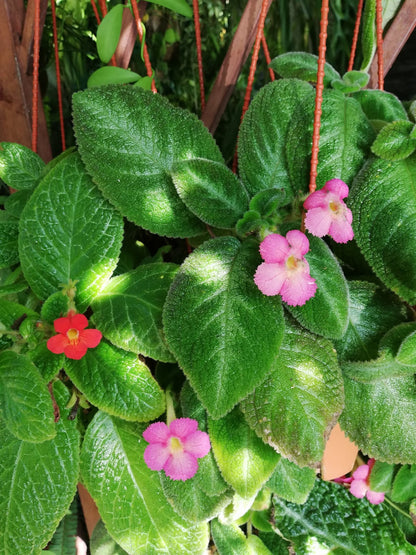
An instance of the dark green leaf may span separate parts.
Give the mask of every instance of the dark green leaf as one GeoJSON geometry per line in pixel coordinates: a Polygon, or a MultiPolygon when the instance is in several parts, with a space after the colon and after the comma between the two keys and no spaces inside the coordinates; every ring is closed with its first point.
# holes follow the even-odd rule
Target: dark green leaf
{"type": "Polygon", "coordinates": [[[163,318],[167,342],[208,413],[214,418],[219,418],[228,412],[257,385],[261,382],[270,370],[280,346],[284,326],[280,302],[277,298],[267,297],[261,294],[254,283],[253,278],[259,259],[257,242],[247,241],[242,244],[233,237],[221,237],[206,242],[189,256],[177,274],[167,297],[163,318]]]}
{"type": "Polygon", "coordinates": [[[9,215],[4,211],[0,211],[0,268],[7,268],[19,262],[18,241],[18,220],[14,217],[9,215]]]}
{"type": "Polygon", "coordinates": [[[102,196],[87,174],[79,156],[75,153],[66,157],[49,172],[32,195],[24,210],[20,220],[19,249],[22,267],[26,278],[36,295],[42,299],[46,299],[71,280],[77,280],[77,307],[82,313],[107,281],[116,266],[121,245],[123,229],[122,218],[102,196]]]}
{"type": "Polygon", "coordinates": [[[255,232],[260,230],[264,227],[268,227],[268,222],[262,219],[260,215],[257,211],[252,210],[248,210],[241,219],[237,222],[236,227],[236,232],[241,236],[255,232]]]}
{"type": "MultiPolygon", "coordinates": [[[[318,60],[318,56],[310,53],[302,52],[287,52],[273,59],[269,66],[278,74],[284,78],[297,78],[305,81],[309,81],[313,83],[317,83],[318,60]]],[[[328,85],[335,79],[340,79],[340,74],[329,64],[325,62],[324,75],[324,85],[328,85]]]]}
{"type": "Polygon", "coordinates": [[[391,494],[391,498],[394,502],[401,503],[409,502],[414,498],[416,498],[416,473],[413,468],[408,465],[404,465],[406,466],[401,467],[395,477],[391,494]]]}
{"type": "Polygon", "coordinates": [[[405,338],[400,347],[397,353],[396,359],[400,364],[416,366],[416,331],[415,331],[405,338]]]}
{"type": "Polygon", "coordinates": [[[413,153],[416,148],[416,138],[411,138],[411,133],[414,127],[413,123],[407,120],[400,120],[386,124],[379,133],[371,148],[372,152],[381,158],[392,161],[405,159],[413,153]]]}
{"type": "Polygon", "coordinates": [[[91,555],[128,555],[128,553],[118,545],[112,537],[108,533],[102,520],[100,520],[94,528],[93,532],[90,539],[90,545],[91,555]]]}
{"type": "Polygon", "coordinates": [[[269,216],[279,208],[284,206],[290,202],[284,189],[273,188],[271,189],[266,189],[257,193],[251,200],[249,205],[250,211],[257,211],[261,216],[265,217],[269,216]]]}
{"type": "Polygon", "coordinates": [[[17,191],[9,195],[4,203],[4,207],[8,215],[16,218],[20,218],[21,213],[25,206],[32,193],[32,190],[24,190],[20,191],[17,191]]]}
{"type": "Polygon", "coordinates": [[[35,365],[37,369],[46,383],[50,382],[59,372],[63,368],[64,354],[58,355],[53,353],[47,349],[46,342],[42,342],[33,349],[28,351],[27,356],[31,362],[35,365]]]}
{"type": "Polygon", "coordinates": [[[47,553],[54,555],[76,555],[76,541],[78,525],[78,517],[79,519],[77,504],[77,499],[75,498],[70,507],[67,514],[64,516],[55,532],[51,541],[48,546],[48,550],[43,550],[47,553]]]}
{"type": "Polygon", "coordinates": [[[16,143],[1,142],[0,144],[1,148],[0,153],[0,177],[8,186],[18,190],[33,189],[36,184],[45,165],[43,161],[37,154],[27,147],[16,143]]]}
{"type": "Polygon", "coordinates": [[[41,310],[41,318],[49,324],[53,324],[54,320],[62,316],[66,316],[70,308],[70,303],[68,295],[64,291],[60,291],[52,294],[43,304],[41,310]]]}
{"type": "MultiPolygon", "coordinates": [[[[111,84],[123,84],[134,83],[140,79],[140,75],[130,70],[114,66],[104,66],[95,71],[88,79],[87,86],[89,88],[111,84]]],[[[121,5],[114,7],[122,7],[121,5]]]]}
{"type": "Polygon", "coordinates": [[[392,122],[401,119],[407,119],[406,111],[398,98],[391,93],[379,90],[363,90],[353,94],[353,98],[357,100],[360,104],[362,109],[369,120],[378,120],[386,122],[392,122]]]}
{"type": "Polygon", "coordinates": [[[305,503],[315,483],[316,475],[315,470],[307,467],[302,468],[282,457],[281,457],[272,475],[266,485],[270,490],[281,498],[294,503],[301,504],[305,503]]]}
{"type": "Polygon", "coordinates": [[[120,35],[122,23],[122,19],[124,7],[122,4],[118,4],[108,11],[98,27],[97,32],[97,49],[99,57],[104,64],[107,64],[116,50],[120,35]]]}

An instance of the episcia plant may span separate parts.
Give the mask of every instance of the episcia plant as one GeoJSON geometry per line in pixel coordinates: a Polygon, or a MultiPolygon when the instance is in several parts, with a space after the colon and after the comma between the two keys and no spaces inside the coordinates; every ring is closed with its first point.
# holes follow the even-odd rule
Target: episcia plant
{"type": "Polygon", "coordinates": [[[3,142],[0,154],[0,177],[15,192],[2,199],[0,262],[1,505],[0,550],[5,553],[36,554],[44,548],[68,510],[80,480],[98,505],[102,520],[91,540],[91,552],[99,555],[108,539],[115,554],[205,553],[209,545],[220,553],[304,553],[337,551],[348,553],[413,553],[416,536],[416,325],[412,306],[416,304],[416,142],[414,105],[407,111],[396,97],[384,91],[364,90],[367,75],[353,71],[343,76],[326,64],[316,193],[309,195],[308,180],[314,105],[313,56],[298,53],[279,56],[271,65],[281,78],[259,90],[243,119],[238,142],[238,175],[231,173],[207,128],[194,116],[158,95],[126,84],[92,88],[73,95],[73,123],[78,146],[45,165],[37,155],[21,145],[3,142]],[[361,464],[349,475],[330,483],[319,478],[320,464],[328,435],[336,422],[361,450],[361,464]]]}

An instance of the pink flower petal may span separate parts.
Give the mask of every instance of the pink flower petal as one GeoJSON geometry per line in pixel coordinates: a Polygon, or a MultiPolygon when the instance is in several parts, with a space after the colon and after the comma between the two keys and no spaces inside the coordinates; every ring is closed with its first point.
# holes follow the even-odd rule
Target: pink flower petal
{"type": "Polygon", "coordinates": [[[338,243],[345,243],[354,238],[354,233],[351,224],[345,220],[337,219],[332,221],[332,222],[327,233],[338,243]]]}
{"type": "Polygon", "coordinates": [[[318,207],[307,211],[305,218],[305,226],[308,231],[314,235],[318,237],[322,237],[327,234],[328,234],[330,227],[333,222],[332,214],[328,208],[322,208],[318,207]]]}
{"type": "Polygon", "coordinates": [[[284,262],[289,252],[289,246],[288,242],[282,235],[276,234],[270,234],[264,239],[260,245],[260,253],[263,259],[267,263],[271,264],[284,262]]]}
{"type": "Polygon", "coordinates": [[[367,483],[363,480],[359,479],[354,479],[351,484],[350,489],[350,493],[356,497],[361,499],[365,496],[369,488],[367,483]]]}
{"type": "Polygon", "coordinates": [[[196,473],[198,469],[198,463],[196,458],[192,455],[184,451],[170,456],[166,462],[163,468],[167,476],[173,480],[180,480],[184,481],[193,477],[196,473]]]}
{"type": "Polygon", "coordinates": [[[307,300],[314,296],[317,289],[317,287],[315,279],[311,277],[307,271],[304,272],[300,271],[292,275],[285,281],[281,290],[281,295],[284,302],[291,306],[301,306],[305,304],[307,300]]]}
{"type": "Polygon", "coordinates": [[[89,348],[93,348],[97,346],[100,342],[102,338],[102,334],[99,330],[95,329],[85,329],[80,331],[79,340],[89,348]]]}
{"type": "Polygon", "coordinates": [[[383,502],[385,497],[385,493],[383,492],[376,492],[369,490],[366,493],[366,497],[371,504],[379,504],[383,502]]]}
{"type": "Polygon", "coordinates": [[[69,343],[65,346],[64,351],[64,353],[66,357],[71,359],[78,360],[82,358],[86,354],[87,350],[87,346],[80,342],[76,344],[71,344],[69,343]]]}
{"type": "Polygon", "coordinates": [[[254,277],[254,281],[262,293],[268,296],[273,296],[279,294],[282,286],[286,279],[287,273],[285,267],[279,264],[262,263],[257,269],[254,277]]]}
{"type": "Polygon", "coordinates": [[[70,318],[70,328],[74,328],[78,330],[82,330],[88,326],[88,319],[82,314],[76,314],[70,318]]]}
{"type": "Polygon", "coordinates": [[[59,354],[63,353],[65,348],[69,342],[69,341],[65,335],[60,334],[52,337],[47,341],[47,347],[51,352],[55,354],[59,354]]]}
{"type": "Polygon", "coordinates": [[[54,320],[54,327],[55,331],[62,334],[66,334],[67,331],[72,327],[71,324],[71,319],[67,317],[61,317],[63,318],[58,318],[54,320]]]}
{"type": "Polygon", "coordinates": [[[211,447],[209,437],[207,433],[198,430],[191,434],[184,440],[183,447],[186,452],[192,455],[197,458],[201,458],[206,456],[210,450],[211,447]]]}
{"type": "Polygon", "coordinates": [[[144,452],[144,459],[147,466],[152,470],[158,471],[162,470],[170,456],[170,451],[168,446],[164,446],[160,443],[152,443],[147,446],[144,452]]]}
{"type": "Polygon", "coordinates": [[[143,433],[143,437],[147,442],[152,443],[156,443],[167,444],[170,437],[169,427],[163,422],[156,422],[151,424],[147,428],[143,433]]]}
{"type": "Polygon", "coordinates": [[[328,204],[327,195],[326,190],[320,190],[312,193],[308,196],[304,202],[303,207],[308,210],[315,208],[326,208],[328,204]]]}
{"type": "Polygon", "coordinates": [[[286,234],[286,238],[288,242],[292,249],[290,254],[294,254],[298,258],[300,258],[309,251],[309,241],[304,233],[298,230],[291,230],[286,234]]]}
{"type": "Polygon", "coordinates": [[[339,199],[342,199],[347,197],[349,193],[349,189],[346,183],[340,179],[333,179],[331,180],[326,182],[326,183],[323,189],[331,192],[335,194],[336,194],[339,199]]]}
{"type": "Polygon", "coordinates": [[[354,471],[353,476],[354,480],[367,480],[370,470],[369,466],[366,464],[362,464],[364,465],[361,465],[354,471]]]}
{"type": "Polygon", "coordinates": [[[195,419],[185,418],[180,418],[172,421],[169,426],[170,434],[172,436],[178,437],[179,439],[184,440],[188,437],[187,436],[197,431],[198,427],[198,423],[195,419]]]}

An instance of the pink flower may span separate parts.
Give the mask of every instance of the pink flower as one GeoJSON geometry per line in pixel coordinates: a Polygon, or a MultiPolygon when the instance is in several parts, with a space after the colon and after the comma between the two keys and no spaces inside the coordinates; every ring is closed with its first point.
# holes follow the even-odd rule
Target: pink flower
{"type": "Polygon", "coordinates": [[[305,227],[309,232],[318,237],[322,237],[328,234],[338,243],[345,243],[354,237],[352,226],[352,212],[342,200],[348,196],[349,190],[347,185],[341,179],[333,179],[326,182],[325,186],[320,190],[314,192],[308,196],[303,205],[307,211],[305,219],[305,227]]]}
{"type": "Polygon", "coordinates": [[[145,448],[144,457],[145,462],[150,469],[158,471],[163,469],[168,477],[174,480],[180,480],[184,481],[191,478],[196,474],[198,467],[197,458],[201,458],[207,455],[211,447],[208,434],[197,429],[198,423],[196,420],[188,418],[180,418],[172,421],[169,426],[162,422],[157,422],[150,425],[143,434],[144,439],[150,444],[145,448]]]}
{"type": "Polygon", "coordinates": [[[68,358],[77,360],[82,358],[86,353],[88,348],[94,348],[100,343],[102,336],[101,332],[96,329],[85,329],[88,325],[88,319],[82,314],[76,314],[70,311],[66,317],[59,318],[54,321],[54,329],[59,334],[50,338],[47,342],[47,348],[55,354],[59,354],[64,353],[68,358]]]}
{"type": "Polygon", "coordinates": [[[360,465],[354,472],[351,478],[338,478],[333,481],[345,484],[349,484],[350,493],[358,498],[362,498],[366,497],[371,504],[379,504],[383,502],[385,497],[385,492],[375,492],[370,489],[369,479],[370,477],[371,471],[375,463],[375,459],[371,458],[367,464],[360,465]]]}
{"type": "Polygon", "coordinates": [[[258,267],[253,280],[263,294],[271,296],[280,294],[285,302],[292,306],[302,305],[315,294],[317,287],[315,279],[310,276],[309,264],[303,256],[309,251],[309,242],[305,234],[298,230],[292,230],[287,233],[286,238],[278,234],[272,234],[267,236],[260,245],[260,254],[265,262],[258,267]]]}

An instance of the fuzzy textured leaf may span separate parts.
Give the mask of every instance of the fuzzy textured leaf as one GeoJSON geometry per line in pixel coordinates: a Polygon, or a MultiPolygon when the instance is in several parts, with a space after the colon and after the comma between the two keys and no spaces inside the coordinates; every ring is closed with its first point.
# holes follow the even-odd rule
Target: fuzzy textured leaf
{"type": "Polygon", "coordinates": [[[300,466],[318,466],[322,456],[326,440],[344,404],[343,386],[341,372],[338,366],[334,349],[328,340],[314,336],[298,327],[287,323],[283,343],[278,357],[274,363],[272,371],[261,385],[240,404],[249,424],[263,440],[272,446],[285,457],[300,466]]]}
{"type": "Polygon", "coordinates": [[[43,550],[52,555],[74,555],[76,552],[77,531],[79,515],[78,514],[78,505],[76,497],[72,503],[67,513],[61,521],[53,536],[51,541],[48,546],[48,550],[43,550]]]}
{"type": "MultiPolygon", "coordinates": [[[[302,52],[287,52],[273,59],[270,66],[277,74],[284,78],[296,78],[313,83],[317,83],[318,60],[318,56],[310,53],[302,52]]],[[[332,80],[340,79],[340,75],[329,63],[325,63],[324,74],[324,85],[328,86],[332,80]]]]}
{"type": "Polygon", "coordinates": [[[315,483],[316,478],[316,474],[315,470],[307,467],[301,468],[283,457],[281,457],[272,475],[266,485],[270,490],[281,498],[294,503],[301,504],[305,503],[315,483]]]}
{"type": "Polygon", "coordinates": [[[151,471],[144,462],[143,455],[146,444],[142,436],[145,426],[135,423],[130,423],[99,412],[88,427],[83,444],[81,455],[81,477],[97,505],[102,519],[108,531],[118,544],[131,555],[187,554],[192,555],[203,555],[208,543],[208,532],[206,524],[189,524],[173,510],[165,498],[161,486],[158,473],[151,471]]]}
{"type": "Polygon", "coordinates": [[[367,261],[384,284],[411,304],[416,304],[416,259],[414,255],[416,248],[416,156],[412,155],[404,160],[393,162],[380,159],[370,159],[354,181],[350,194],[349,203],[354,215],[353,227],[357,243],[367,261]]]}
{"type": "Polygon", "coordinates": [[[122,218],[102,196],[87,174],[79,156],[75,153],[65,157],[47,174],[30,198],[22,214],[20,221],[19,246],[20,258],[25,277],[37,296],[44,300],[71,280],[78,280],[76,301],[79,311],[83,312],[92,300],[109,279],[117,263],[122,241],[123,227],[122,218]]]}
{"type": "Polygon", "coordinates": [[[205,126],[195,116],[184,110],[171,106],[165,98],[136,87],[111,85],[76,93],[73,98],[74,128],[81,155],[89,171],[105,196],[130,220],[142,227],[160,235],[183,237],[194,236],[205,231],[205,225],[188,210],[176,192],[170,173],[174,163],[202,157],[223,164],[223,158],[214,140],[205,126]]]}
{"type": "Polygon", "coordinates": [[[124,83],[124,84],[137,82],[140,78],[140,75],[130,70],[114,66],[104,66],[93,72],[89,78],[87,84],[88,88],[89,88],[111,84],[124,83]]]}
{"type": "Polygon", "coordinates": [[[7,215],[7,212],[1,211],[0,214],[0,268],[7,268],[19,262],[18,241],[18,221],[15,217],[7,215]]]}
{"type": "Polygon", "coordinates": [[[92,306],[94,313],[94,323],[107,339],[120,348],[158,360],[167,362],[175,360],[166,345],[162,327],[162,311],[168,290],[179,267],[174,264],[162,263],[151,263],[142,265],[132,271],[112,278],[107,285],[93,301],[92,306]]]}
{"type": "Polygon", "coordinates": [[[94,528],[90,540],[90,545],[91,555],[128,555],[128,553],[118,545],[115,541],[108,533],[102,520],[100,520],[94,528]]]}
{"type": "Polygon", "coordinates": [[[391,494],[391,497],[394,502],[401,503],[409,502],[411,499],[416,498],[416,475],[415,468],[408,465],[403,465],[399,470],[395,477],[391,494]]]}
{"type": "Polygon", "coordinates": [[[414,124],[407,120],[399,120],[387,124],[383,127],[377,136],[371,148],[372,152],[384,160],[390,160],[392,161],[405,159],[416,150],[416,138],[411,137],[411,134],[414,128],[414,124]]]}
{"type": "Polygon", "coordinates": [[[164,394],[146,366],[137,356],[101,341],[98,347],[88,350],[85,356],[79,360],[64,359],[64,367],[66,372],[76,386],[87,398],[91,403],[106,412],[124,419],[134,421],[147,421],[155,418],[162,414],[165,408],[164,394]]]}
{"type": "Polygon", "coordinates": [[[400,100],[393,94],[385,91],[368,89],[357,92],[351,96],[360,103],[362,109],[369,120],[379,120],[385,122],[392,122],[400,119],[402,120],[407,119],[407,113],[400,100]]]}
{"type": "Polygon", "coordinates": [[[224,524],[216,519],[211,522],[211,533],[216,547],[218,551],[219,555],[250,555],[245,536],[241,529],[236,524],[224,524]]]}
{"type": "Polygon", "coordinates": [[[219,418],[228,412],[261,382],[270,370],[280,347],[284,325],[281,306],[279,299],[263,296],[254,283],[253,278],[259,259],[257,242],[249,240],[243,243],[232,237],[221,237],[206,242],[187,258],[175,278],[167,297],[163,318],[167,342],[204,406],[212,418],[219,418]]]}
{"type": "Polygon", "coordinates": [[[1,148],[0,153],[0,177],[8,186],[18,190],[28,190],[33,189],[37,182],[45,165],[42,159],[34,152],[29,148],[23,145],[15,143],[2,142],[0,144],[1,148]]]}

